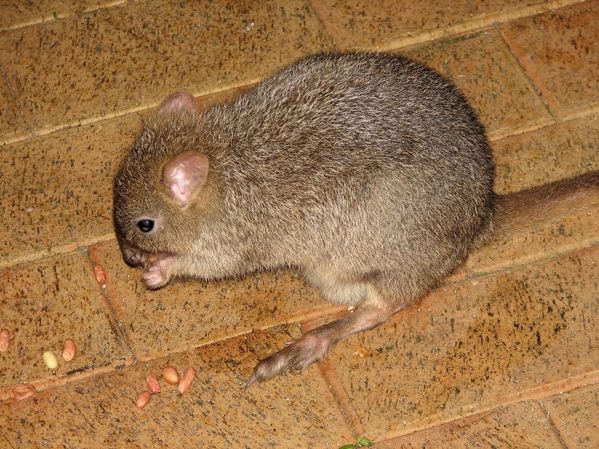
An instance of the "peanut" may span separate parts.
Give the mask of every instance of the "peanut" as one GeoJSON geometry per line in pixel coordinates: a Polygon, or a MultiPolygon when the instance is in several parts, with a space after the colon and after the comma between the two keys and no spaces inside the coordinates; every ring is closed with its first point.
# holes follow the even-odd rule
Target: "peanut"
{"type": "Polygon", "coordinates": [[[186,392],[191,386],[191,384],[195,378],[196,374],[196,372],[194,368],[188,368],[185,372],[179,383],[178,388],[179,392],[182,394],[186,392]]]}
{"type": "Polygon", "coordinates": [[[143,409],[149,402],[150,401],[151,393],[150,392],[146,390],[138,394],[137,400],[136,401],[136,405],[139,409],[143,409]]]}
{"type": "Polygon", "coordinates": [[[73,360],[76,355],[77,351],[77,349],[75,343],[72,339],[67,339],[64,341],[62,357],[65,361],[69,361],[73,360]]]}
{"type": "Polygon", "coordinates": [[[153,393],[160,393],[161,388],[159,382],[155,376],[151,375],[149,375],[146,379],[147,384],[150,392],[153,393]]]}
{"type": "Polygon", "coordinates": [[[4,352],[8,349],[10,341],[10,331],[6,329],[3,329],[0,333],[0,352],[4,352]]]}
{"type": "Polygon", "coordinates": [[[104,286],[106,283],[107,278],[106,273],[104,269],[101,265],[96,264],[95,266],[94,264],[94,273],[97,281],[100,285],[104,286]]]}
{"type": "Polygon", "coordinates": [[[166,366],[163,370],[163,377],[165,381],[166,382],[170,384],[174,385],[178,384],[179,380],[179,375],[175,367],[170,366],[166,366]]]}
{"type": "Polygon", "coordinates": [[[20,384],[15,386],[13,390],[13,397],[18,401],[28,398],[35,395],[36,391],[35,387],[31,384],[20,384]]]}
{"type": "Polygon", "coordinates": [[[44,362],[48,368],[48,369],[53,370],[57,369],[58,365],[58,362],[55,355],[50,351],[47,351],[43,353],[43,358],[44,362]]]}

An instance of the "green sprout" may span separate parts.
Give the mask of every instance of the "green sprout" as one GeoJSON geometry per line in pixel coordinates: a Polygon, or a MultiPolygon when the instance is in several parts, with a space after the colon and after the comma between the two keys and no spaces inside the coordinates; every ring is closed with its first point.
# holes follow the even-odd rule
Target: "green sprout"
{"type": "Polygon", "coordinates": [[[366,437],[361,437],[354,445],[353,443],[342,445],[344,446],[339,447],[339,449],[354,449],[373,446],[374,442],[374,441],[369,439],[366,437]]]}

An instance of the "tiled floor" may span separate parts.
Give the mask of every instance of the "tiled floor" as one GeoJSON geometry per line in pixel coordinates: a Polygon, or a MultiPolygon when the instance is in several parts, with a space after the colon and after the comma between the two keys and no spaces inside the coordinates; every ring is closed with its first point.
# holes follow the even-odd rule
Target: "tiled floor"
{"type": "Polygon", "coordinates": [[[321,50],[367,49],[406,53],[446,74],[466,93],[487,127],[498,166],[496,191],[509,193],[599,169],[599,1],[557,0],[446,2],[334,0],[238,1],[47,1],[0,2],[0,250],[0,325],[14,334],[8,351],[0,354],[0,448],[143,448],[153,447],[266,448],[336,448],[365,434],[381,448],[519,448],[593,449],[599,447],[599,226],[599,194],[588,195],[544,209],[520,230],[502,230],[491,244],[473,253],[465,266],[440,288],[381,327],[342,342],[323,362],[299,376],[290,375],[244,389],[254,364],[312,325],[340,312],[292,273],[277,272],[212,283],[179,282],[155,292],[145,290],[136,271],[123,264],[112,232],[112,180],[117,164],[148,112],[173,89],[193,92],[203,107],[226,100],[290,61],[321,50]],[[158,374],[167,363],[183,370],[192,365],[199,374],[190,391],[182,396],[166,385],[142,412],[133,404],[149,373],[158,374]],[[59,354],[66,337],[78,343],[78,357],[50,372],[41,360],[44,350],[59,354]],[[38,394],[21,402],[12,399],[15,385],[33,383],[38,394]],[[106,281],[98,282],[93,269],[105,271],[106,281]]]}

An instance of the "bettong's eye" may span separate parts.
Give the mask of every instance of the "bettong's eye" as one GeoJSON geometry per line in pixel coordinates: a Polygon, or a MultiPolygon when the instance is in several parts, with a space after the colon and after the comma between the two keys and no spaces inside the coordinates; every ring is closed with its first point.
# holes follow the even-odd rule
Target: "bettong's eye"
{"type": "Polygon", "coordinates": [[[154,220],[148,219],[142,219],[138,221],[137,220],[137,225],[138,229],[144,233],[148,233],[152,231],[154,227],[154,220]]]}

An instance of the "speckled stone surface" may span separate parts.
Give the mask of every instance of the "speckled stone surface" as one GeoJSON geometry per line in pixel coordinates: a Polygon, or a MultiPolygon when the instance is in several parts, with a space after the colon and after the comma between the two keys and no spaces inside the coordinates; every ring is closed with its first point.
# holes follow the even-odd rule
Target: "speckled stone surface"
{"type": "Polygon", "coordinates": [[[534,402],[524,402],[508,407],[500,408],[490,413],[441,426],[375,445],[375,449],[453,449],[457,448],[480,449],[516,448],[521,449],[564,449],[539,405],[534,402]]]}
{"type": "Polygon", "coordinates": [[[561,117],[577,114],[584,110],[599,106],[599,29],[596,22],[599,15],[599,1],[590,1],[507,24],[502,27],[503,34],[521,62],[528,75],[540,89],[551,108],[561,117]]]}
{"type": "Polygon", "coordinates": [[[519,392],[575,375],[599,369],[599,334],[592,331],[599,326],[599,263],[599,247],[508,273],[502,273],[459,283],[437,290],[419,304],[399,313],[388,323],[372,331],[354,336],[339,345],[330,355],[342,384],[348,393],[351,405],[360,417],[368,436],[378,438],[389,432],[406,433],[422,427],[516,399],[519,392]]]}
{"type": "Polygon", "coordinates": [[[73,14],[125,3],[125,0],[38,0],[34,2],[26,0],[15,0],[2,3],[2,13],[0,16],[0,30],[25,26],[40,22],[47,22],[73,14]]]}
{"type": "Polygon", "coordinates": [[[483,24],[489,24],[504,17],[518,15],[520,10],[533,6],[543,8],[547,1],[537,0],[520,1],[514,0],[497,0],[481,2],[457,2],[449,3],[442,0],[414,3],[408,0],[385,0],[376,2],[361,0],[348,2],[341,0],[315,0],[313,3],[339,47],[344,48],[361,48],[379,46],[387,46],[391,42],[404,40],[416,34],[423,34],[449,27],[468,28],[468,22],[476,22],[471,27],[479,27],[483,24]]]}
{"type": "Polygon", "coordinates": [[[567,179],[577,175],[599,169],[599,115],[595,114],[579,119],[573,120],[497,141],[492,144],[496,167],[496,174],[495,191],[502,194],[513,192],[563,179],[567,179]]]}
{"type": "Polygon", "coordinates": [[[550,418],[556,427],[568,448],[585,449],[596,449],[599,445],[599,422],[597,418],[599,417],[599,384],[567,393],[545,399],[542,402],[550,418]]]}
{"type": "Polygon", "coordinates": [[[316,367],[309,368],[302,376],[285,376],[268,383],[245,389],[244,383],[258,359],[286,341],[288,332],[281,328],[277,333],[258,333],[152,362],[62,388],[19,403],[0,404],[0,421],[2,432],[13,447],[42,447],[42,437],[50,444],[60,441],[68,442],[64,447],[109,447],[113,448],[146,447],[228,447],[234,448],[259,447],[293,448],[302,447],[334,448],[353,438],[316,367]],[[145,389],[145,377],[150,374],[160,375],[161,369],[168,364],[175,366],[181,375],[188,366],[197,369],[197,377],[188,392],[181,396],[174,387],[162,383],[162,392],[154,396],[142,412],[134,407],[136,393],[145,389]]]}
{"type": "Polygon", "coordinates": [[[493,138],[553,122],[550,115],[519,67],[500,36],[495,30],[458,38],[445,40],[407,51],[404,53],[432,67],[451,79],[465,95],[478,113],[487,130],[489,137],[493,138]]]}
{"type": "Polygon", "coordinates": [[[301,278],[285,272],[250,275],[238,280],[230,280],[215,282],[203,282],[195,280],[176,281],[157,291],[147,290],[141,281],[141,270],[129,268],[123,261],[115,240],[90,248],[92,260],[105,268],[108,278],[107,292],[118,320],[122,323],[137,357],[143,360],[185,350],[202,344],[251,331],[332,311],[335,307],[321,300],[318,291],[306,285],[301,278]]]}
{"type": "Polygon", "coordinates": [[[119,162],[140,127],[140,119],[135,113],[127,117],[63,131],[39,138],[9,145],[0,150],[0,170],[11,175],[4,177],[0,187],[0,208],[5,212],[0,223],[0,266],[59,250],[69,250],[93,240],[113,235],[112,214],[112,182],[119,162]]]}
{"type": "Polygon", "coordinates": [[[27,124],[21,116],[18,105],[6,82],[3,78],[3,73],[1,65],[0,68],[0,144],[4,141],[6,141],[17,136],[22,136],[26,134],[28,128],[27,124]]]}
{"type": "Polygon", "coordinates": [[[120,111],[156,103],[166,94],[174,90],[187,90],[194,94],[207,93],[255,80],[303,55],[330,48],[330,41],[317,17],[306,1],[289,0],[282,2],[225,1],[175,4],[162,0],[128,4],[124,6],[106,9],[37,26],[7,31],[0,38],[0,55],[9,85],[22,105],[24,116],[36,127],[50,127],[91,117],[102,117],[120,111]]]}
{"type": "Polygon", "coordinates": [[[90,435],[93,431],[92,424],[85,421],[82,417],[79,406],[78,408],[72,399],[82,399],[81,395],[75,393],[69,389],[61,388],[41,393],[34,397],[17,403],[5,403],[1,404],[0,420],[4,439],[7,448],[22,447],[26,448],[51,447],[60,441],[62,447],[90,448],[90,444],[83,441],[85,435],[90,435]]]}
{"type": "Polygon", "coordinates": [[[93,276],[90,262],[84,254],[74,253],[19,267],[0,271],[0,327],[9,329],[13,337],[8,350],[0,355],[0,390],[10,388],[13,384],[25,382],[37,384],[43,389],[46,385],[64,377],[104,367],[121,365],[131,362],[130,354],[111,319],[109,307],[102,295],[102,291],[93,276]],[[63,343],[69,337],[76,342],[78,354],[74,360],[66,363],[62,358],[63,343]],[[45,351],[53,351],[58,360],[57,372],[50,371],[43,362],[42,355],[45,351]]]}

